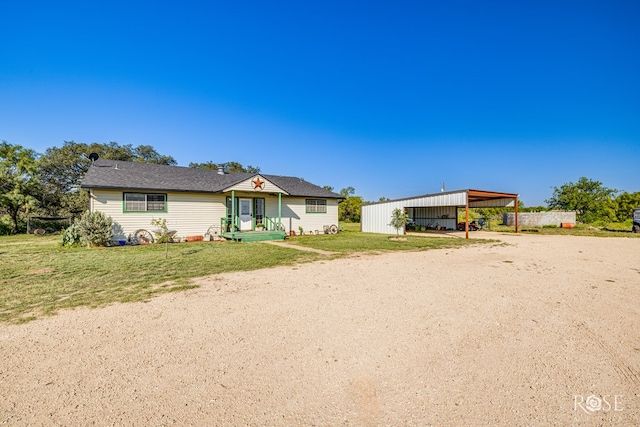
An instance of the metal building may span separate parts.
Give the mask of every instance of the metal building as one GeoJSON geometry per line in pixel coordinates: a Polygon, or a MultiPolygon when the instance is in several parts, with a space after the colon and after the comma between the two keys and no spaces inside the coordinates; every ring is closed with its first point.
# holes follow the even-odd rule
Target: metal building
{"type": "Polygon", "coordinates": [[[515,227],[517,233],[518,229],[517,219],[518,203],[518,195],[514,194],[470,189],[454,191],[444,192],[363,205],[361,215],[361,228],[363,232],[369,232],[389,234],[395,234],[396,230],[390,225],[392,212],[397,208],[404,210],[410,218],[414,220],[418,225],[433,226],[437,224],[436,228],[455,229],[458,222],[465,222],[466,237],[468,238],[468,208],[495,207],[514,207],[516,222],[515,227]],[[465,209],[462,213],[459,218],[459,209],[465,209]]]}

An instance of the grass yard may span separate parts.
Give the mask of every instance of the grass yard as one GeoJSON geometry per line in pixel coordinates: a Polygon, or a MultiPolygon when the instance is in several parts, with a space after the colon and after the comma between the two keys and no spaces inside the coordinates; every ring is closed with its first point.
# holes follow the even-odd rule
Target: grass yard
{"type": "MultiPolygon", "coordinates": [[[[290,265],[327,258],[320,254],[258,243],[204,242],[169,245],[168,259],[165,260],[165,245],[132,246],[103,248],[62,248],[59,236],[0,236],[0,323],[23,323],[43,316],[55,314],[58,310],[83,306],[96,307],[117,302],[143,301],[157,294],[193,288],[188,279],[224,272],[250,270],[282,265],[290,265]]],[[[408,236],[406,241],[392,241],[389,236],[358,232],[359,224],[344,224],[345,231],[337,235],[301,236],[290,239],[290,243],[342,253],[400,250],[414,251],[466,245],[481,242],[471,240],[408,236]]]]}
{"type": "Polygon", "coordinates": [[[42,315],[50,315],[61,309],[82,306],[95,307],[115,302],[141,301],[159,293],[190,289],[188,279],[222,272],[247,270],[310,261],[321,257],[316,254],[268,245],[205,242],[169,245],[168,259],[165,261],[165,245],[132,246],[103,248],[64,248],[59,245],[60,236],[22,236],[0,237],[0,322],[18,323],[31,320],[42,315]]]}
{"type": "MultiPolygon", "coordinates": [[[[606,226],[595,226],[587,224],[579,224],[574,228],[562,228],[553,226],[535,227],[529,227],[525,226],[521,227],[519,231],[523,233],[532,233],[548,235],[566,235],[583,236],[606,237],[619,237],[640,238],[640,233],[634,233],[631,231],[632,227],[631,222],[627,223],[611,223],[606,226]]],[[[514,227],[510,226],[498,225],[492,224],[490,231],[501,232],[514,232],[514,227]]]]}
{"type": "Polygon", "coordinates": [[[396,235],[383,235],[372,233],[363,233],[359,231],[359,224],[350,224],[346,227],[342,224],[343,231],[336,235],[323,235],[296,236],[286,239],[290,243],[312,248],[341,253],[390,251],[401,250],[408,250],[415,251],[466,246],[472,244],[495,242],[487,239],[460,239],[445,237],[440,237],[425,233],[425,237],[412,235],[400,236],[401,240],[395,240],[396,235]]]}

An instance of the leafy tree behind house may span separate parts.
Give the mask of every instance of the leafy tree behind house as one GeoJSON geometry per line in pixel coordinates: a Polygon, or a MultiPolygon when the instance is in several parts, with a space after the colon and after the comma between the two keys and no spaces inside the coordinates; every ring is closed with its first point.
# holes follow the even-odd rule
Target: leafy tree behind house
{"type": "Polygon", "coordinates": [[[346,198],[353,196],[355,194],[355,190],[354,187],[350,186],[340,190],[339,194],[343,197],[346,198]]]}
{"type": "Polygon", "coordinates": [[[363,203],[363,200],[361,196],[355,196],[355,189],[352,187],[347,187],[340,190],[339,194],[345,198],[338,206],[338,216],[340,221],[351,222],[360,222],[361,216],[361,207],[363,203]]]}
{"type": "Polygon", "coordinates": [[[36,173],[38,164],[37,155],[34,150],[28,149],[18,145],[12,145],[3,140],[0,144],[0,214],[8,215],[11,223],[10,232],[14,234],[19,231],[19,218],[21,214],[26,213],[38,203],[34,195],[38,187],[38,181],[36,173]]]}
{"type": "Polygon", "coordinates": [[[79,190],[79,186],[91,163],[88,154],[95,152],[102,158],[106,159],[170,165],[177,165],[176,160],[171,156],[163,155],[157,152],[153,147],[146,145],[135,147],[131,145],[120,145],[116,142],[87,144],[70,141],[65,141],[62,147],[52,147],[47,149],[41,158],[38,173],[42,187],[38,198],[43,212],[47,214],[67,214],[85,210],[88,202],[86,193],[79,190]]]}
{"type": "Polygon", "coordinates": [[[193,162],[189,163],[188,167],[195,168],[217,170],[222,167],[225,173],[233,173],[237,172],[252,173],[260,173],[260,168],[249,165],[245,167],[241,164],[237,162],[215,163],[211,161],[201,163],[193,162]]]}
{"type": "Polygon", "coordinates": [[[631,219],[633,215],[633,209],[640,207],[640,192],[629,193],[627,192],[623,192],[617,196],[614,201],[615,210],[615,214],[616,220],[622,222],[626,220],[631,219]]]}
{"type": "Polygon", "coordinates": [[[576,183],[571,182],[564,184],[560,187],[554,187],[554,191],[552,197],[545,201],[551,209],[572,210],[576,211],[578,221],[586,223],[594,223],[594,222],[611,220],[615,218],[615,211],[612,198],[618,190],[605,187],[601,182],[592,180],[582,176],[576,183]]]}

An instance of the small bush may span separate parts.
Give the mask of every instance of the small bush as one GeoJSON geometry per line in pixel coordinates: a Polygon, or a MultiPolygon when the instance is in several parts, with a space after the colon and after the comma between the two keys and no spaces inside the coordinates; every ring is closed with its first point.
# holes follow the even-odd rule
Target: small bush
{"type": "Polygon", "coordinates": [[[12,234],[11,225],[8,219],[8,216],[0,216],[0,235],[8,235],[12,234]]]}
{"type": "Polygon", "coordinates": [[[150,224],[158,228],[154,231],[155,237],[155,243],[166,243],[169,241],[168,228],[165,218],[153,218],[150,224]]]}
{"type": "Polygon", "coordinates": [[[77,247],[82,245],[82,237],[79,232],[78,227],[74,224],[70,225],[65,231],[62,236],[61,242],[62,246],[69,247],[77,247]]]}
{"type": "Polygon", "coordinates": [[[391,221],[389,225],[396,229],[397,235],[399,234],[399,230],[404,227],[408,219],[408,215],[401,209],[397,208],[392,211],[391,221]]]}
{"type": "Polygon", "coordinates": [[[94,246],[107,246],[111,242],[112,234],[112,218],[101,212],[85,212],[80,219],[76,221],[75,225],[82,239],[89,247],[94,246]]]}

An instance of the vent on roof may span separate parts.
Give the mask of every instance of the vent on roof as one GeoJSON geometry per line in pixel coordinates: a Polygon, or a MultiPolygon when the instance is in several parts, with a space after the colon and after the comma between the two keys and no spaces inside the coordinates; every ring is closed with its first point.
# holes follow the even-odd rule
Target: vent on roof
{"type": "Polygon", "coordinates": [[[221,175],[224,175],[225,174],[224,169],[224,165],[218,165],[218,171],[217,173],[221,175]]]}

